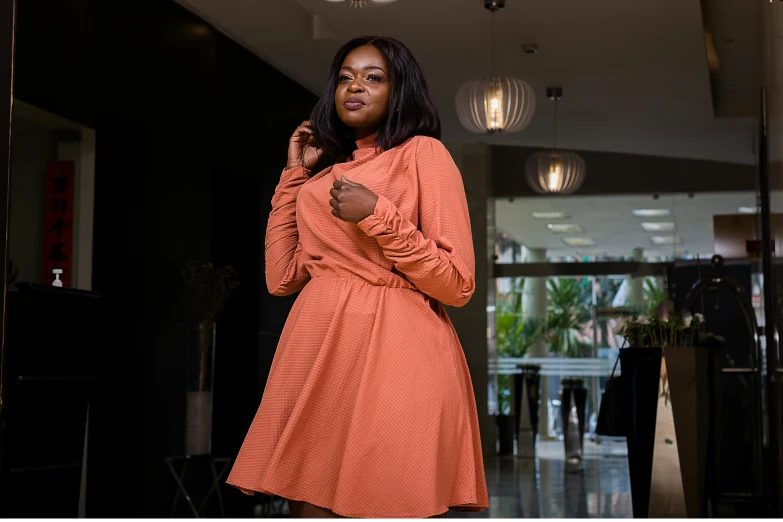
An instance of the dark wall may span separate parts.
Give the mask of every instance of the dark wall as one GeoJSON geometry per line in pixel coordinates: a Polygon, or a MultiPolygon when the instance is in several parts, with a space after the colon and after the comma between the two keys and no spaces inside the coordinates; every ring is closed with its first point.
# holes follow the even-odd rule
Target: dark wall
{"type": "MultiPolygon", "coordinates": [[[[235,456],[259,402],[278,333],[290,307],[291,299],[272,298],[263,287],[262,241],[271,197],[285,161],[287,139],[297,124],[306,119],[316,97],[173,2],[166,0],[25,0],[19,1],[16,94],[19,99],[97,130],[93,289],[103,297],[105,318],[95,321],[104,334],[103,348],[96,362],[97,377],[91,414],[87,509],[90,517],[167,517],[176,486],[164,467],[164,456],[181,453],[184,445],[184,355],[188,326],[180,273],[188,259],[235,264],[243,282],[218,329],[214,454],[221,456],[235,456]]],[[[251,500],[230,487],[224,490],[229,516],[250,516],[251,500]]]]}

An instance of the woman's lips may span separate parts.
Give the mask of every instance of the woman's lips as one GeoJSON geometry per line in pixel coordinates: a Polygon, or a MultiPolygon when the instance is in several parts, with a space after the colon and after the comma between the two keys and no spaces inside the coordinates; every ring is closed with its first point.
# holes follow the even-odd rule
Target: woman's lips
{"type": "Polygon", "coordinates": [[[344,102],[344,107],[349,110],[356,110],[361,108],[366,105],[364,102],[356,98],[350,98],[344,102]]]}

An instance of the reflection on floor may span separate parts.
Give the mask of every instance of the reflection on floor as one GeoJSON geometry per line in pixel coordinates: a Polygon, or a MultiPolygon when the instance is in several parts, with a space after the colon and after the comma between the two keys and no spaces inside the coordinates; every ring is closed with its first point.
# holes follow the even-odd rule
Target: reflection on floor
{"type": "Polygon", "coordinates": [[[605,441],[599,445],[586,441],[585,456],[580,467],[574,469],[563,459],[563,442],[542,442],[539,446],[537,459],[521,459],[511,456],[488,458],[485,463],[488,488],[490,495],[490,509],[478,514],[449,512],[449,518],[632,518],[629,474],[624,441],[605,441]]]}

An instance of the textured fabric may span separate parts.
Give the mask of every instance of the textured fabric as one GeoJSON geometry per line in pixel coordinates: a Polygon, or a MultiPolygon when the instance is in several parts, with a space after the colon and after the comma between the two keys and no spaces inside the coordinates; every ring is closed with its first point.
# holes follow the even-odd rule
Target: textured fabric
{"type": "Polygon", "coordinates": [[[489,507],[475,400],[466,360],[453,327],[442,305],[464,306],[474,292],[474,257],[467,204],[460,174],[444,146],[437,140],[418,136],[393,149],[379,154],[372,138],[357,142],[358,148],[350,159],[309,178],[303,167],[284,171],[274,196],[266,236],[266,282],[274,295],[286,295],[302,290],[287,320],[272,366],[262,400],[227,482],[250,494],[256,491],[314,504],[349,517],[428,517],[453,509],[476,512],[489,507]],[[374,213],[357,225],[339,220],[331,214],[329,189],[342,175],[380,195],[374,213]]]}

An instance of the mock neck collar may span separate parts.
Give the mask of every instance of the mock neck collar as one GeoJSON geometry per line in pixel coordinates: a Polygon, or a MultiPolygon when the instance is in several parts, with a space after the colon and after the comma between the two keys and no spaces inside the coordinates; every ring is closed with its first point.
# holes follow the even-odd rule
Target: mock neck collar
{"type": "Polygon", "coordinates": [[[360,161],[370,159],[376,156],[379,152],[376,147],[376,135],[372,135],[355,142],[357,149],[353,152],[349,161],[360,161]]]}
{"type": "Polygon", "coordinates": [[[366,149],[375,148],[376,144],[376,139],[377,133],[362,139],[355,142],[358,149],[366,149]]]}

